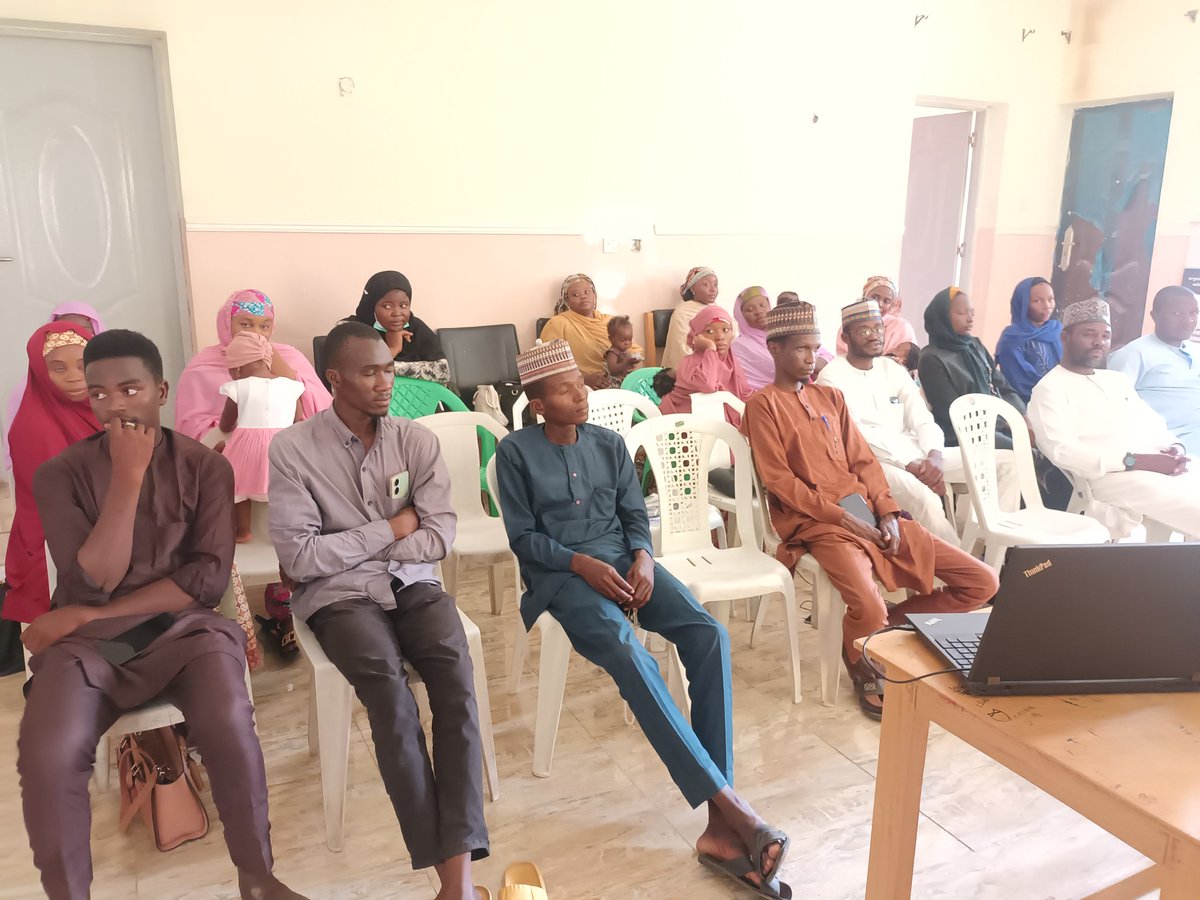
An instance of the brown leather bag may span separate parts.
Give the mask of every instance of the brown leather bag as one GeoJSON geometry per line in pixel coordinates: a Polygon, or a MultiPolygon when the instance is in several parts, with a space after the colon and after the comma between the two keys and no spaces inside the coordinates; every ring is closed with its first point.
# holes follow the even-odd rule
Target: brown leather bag
{"type": "Polygon", "coordinates": [[[120,829],[124,833],[134,818],[140,814],[160,851],[169,851],[188,841],[202,838],[208,831],[209,821],[198,791],[205,785],[197,764],[187,752],[186,743],[177,728],[168,726],[148,731],[124,735],[120,744],[118,764],[121,794],[120,829]]]}

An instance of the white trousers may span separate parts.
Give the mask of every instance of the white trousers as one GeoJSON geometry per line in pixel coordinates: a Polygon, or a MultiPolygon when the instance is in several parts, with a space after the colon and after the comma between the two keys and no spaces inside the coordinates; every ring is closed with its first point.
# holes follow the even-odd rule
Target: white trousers
{"type": "Polygon", "coordinates": [[[1190,538],[1200,538],[1200,472],[1190,471],[1180,476],[1170,476],[1152,472],[1134,471],[1108,474],[1089,482],[1094,500],[1117,507],[1137,519],[1148,517],[1190,538]]]}
{"type": "MultiPolygon", "coordinates": [[[[902,467],[884,462],[882,467],[894,497],[899,505],[910,513],[914,519],[936,536],[958,547],[959,542],[958,527],[947,518],[943,499],[902,467]]],[[[1019,510],[1020,490],[1012,450],[996,450],[998,499],[1002,510],[1011,511],[1019,510]]],[[[965,484],[966,476],[959,448],[953,447],[943,450],[943,473],[948,490],[951,484],[965,484]]],[[[969,511],[969,498],[964,497],[961,504],[963,524],[969,511]]]]}

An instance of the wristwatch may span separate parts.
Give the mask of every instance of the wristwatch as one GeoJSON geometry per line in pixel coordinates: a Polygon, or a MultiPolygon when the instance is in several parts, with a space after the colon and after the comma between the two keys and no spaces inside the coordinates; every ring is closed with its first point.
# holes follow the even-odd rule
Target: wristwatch
{"type": "Polygon", "coordinates": [[[1123,459],[1124,466],[1126,471],[1132,471],[1137,462],[1137,456],[1131,452],[1127,452],[1123,459]]]}

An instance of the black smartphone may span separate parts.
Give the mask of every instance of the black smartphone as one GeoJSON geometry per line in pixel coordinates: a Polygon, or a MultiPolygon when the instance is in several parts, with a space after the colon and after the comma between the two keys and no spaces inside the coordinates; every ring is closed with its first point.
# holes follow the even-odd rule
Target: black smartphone
{"type": "Polygon", "coordinates": [[[864,497],[856,493],[847,496],[838,501],[838,505],[852,515],[873,527],[878,527],[878,519],[871,510],[864,497]]]}
{"type": "Polygon", "coordinates": [[[174,614],[163,612],[109,639],[97,641],[97,648],[102,656],[113,665],[121,665],[143,652],[153,641],[164,633],[176,622],[174,614]]]}

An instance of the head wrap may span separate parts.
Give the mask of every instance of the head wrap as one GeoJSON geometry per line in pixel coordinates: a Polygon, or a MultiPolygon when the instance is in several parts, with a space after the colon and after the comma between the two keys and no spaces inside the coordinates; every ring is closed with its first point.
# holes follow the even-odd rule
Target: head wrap
{"type": "Polygon", "coordinates": [[[847,329],[854,324],[861,322],[883,321],[883,316],[877,301],[865,298],[842,308],[841,313],[843,329],[847,329]]]}
{"type": "Polygon", "coordinates": [[[746,288],[737,296],[735,306],[735,313],[740,311],[743,305],[753,299],[760,296],[766,299],[770,306],[770,297],[766,289],[760,286],[752,286],[746,288]]]}
{"type": "Polygon", "coordinates": [[[972,391],[977,393],[994,394],[993,365],[981,343],[970,334],[960,335],[955,331],[950,319],[950,306],[953,299],[963,293],[958,287],[951,286],[938,293],[931,301],[924,313],[924,324],[930,340],[930,346],[962,355],[973,380],[972,391]]]}
{"type": "Polygon", "coordinates": [[[766,330],[750,325],[743,312],[743,305],[752,299],[761,296],[767,300],[770,309],[770,297],[762,287],[755,286],[746,289],[739,294],[734,309],[734,316],[740,331],[731,348],[741,367],[750,388],[755,390],[774,380],[774,363],[766,344],[766,330]]]}
{"type": "Polygon", "coordinates": [[[227,345],[233,337],[232,319],[241,313],[268,318],[274,322],[274,311],[272,301],[265,293],[252,289],[238,290],[231,295],[217,313],[217,328],[218,340],[222,347],[227,345]]]}
{"type": "Polygon", "coordinates": [[[58,305],[51,311],[50,318],[51,322],[57,321],[68,315],[86,317],[91,323],[92,336],[99,334],[106,329],[100,316],[92,306],[82,302],[68,301],[58,305]]]}
{"type": "Polygon", "coordinates": [[[730,313],[718,305],[714,303],[707,306],[693,317],[689,324],[689,332],[687,338],[687,346],[693,349],[696,337],[702,334],[706,327],[714,321],[723,321],[729,324],[731,330],[735,322],[730,313]]]}
{"type": "Polygon", "coordinates": [[[862,290],[862,298],[869,298],[872,292],[881,287],[886,287],[890,289],[894,299],[888,316],[897,316],[902,308],[902,298],[899,292],[897,284],[890,278],[880,275],[870,276],[862,290]]]}
{"type": "Polygon", "coordinates": [[[85,343],[90,336],[88,327],[66,322],[52,322],[37,329],[27,343],[27,385],[11,423],[13,478],[18,498],[27,497],[31,502],[17,502],[8,544],[8,566],[6,574],[9,589],[4,601],[4,617],[27,622],[49,608],[50,601],[45,564],[45,539],[42,521],[32,500],[31,483],[38,467],[74,443],[100,430],[87,399],[71,401],[52,382],[43,353],[44,347],[54,335],[70,333],[85,343]]]}
{"type": "Polygon", "coordinates": [[[872,292],[880,287],[886,287],[890,289],[894,297],[898,298],[899,294],[896,283],[886,276],[878,275],[870,277],[863,286],[862,295],[864,298],[868,298],[872,292]]]}
{"type": "Polygon", "coordinates": [[[225,356],[228,368],[233,369],[261,361],[271,362],[273,355],[273,349],[268,339],[256,332],[245,331],[235,335],[225,350],[225,356]]]}
{"type": "Polygon", "coordinates": [[[767,335],[768,339],[797,335],[819,335],[819,328],[816,321],[815,308],[812,304],[802,301],[792,304],[778,306],[769,312],[767,322],[767,335]]]}
{"type": "MultiPolygon", "coordinates": [[[[4,422],[3,433],[4,459],[5,467],[11,469],[11,460],[9,435],[14,419],[27,385],[27,376],[23,372],[17,380],[8,396],[8,405],[2,410],[4,422]]],[[[90,319],[92,336],[104,331],[104,323],[94,308],[84,302],[68,301],[58,305],[51,310],[48,322],[53,323],[68,315],[81,316],[90,319]]]]}
{"type": "Polygon", "coordinates": [[[1010,302],[1011,324],[1005,327],[996,346],[996,359],[1007,379],[1023,398],[1028,399],[1033,386],[1061,357],[1061,343],[1062,323],[1053,317],[1038,326],[1030,321],[1028,313],[1032,289],[1039,284],[1050,284],[1045,278],[1031,277],[1019,282],[1014,289],[1010,302]]]}
{"type": "Polygon", "coordinates": [[[1089,300],[1076,302],[1066,307],[1062,314],[1062,322],[1063,328],[1069,328],[1075,325],[1095,323],[1111,324],[1110,309],[1108,303],[1098,297],[1089,300]]]}
{"type": "Polygon", "coordinates": [[[694,287],[697,282],[703,278],[711,275],[715,276],[715,272],[711,269],[706,267],[693,267],[688,273],[683,284],[680,285],[679,292],[682,298],[694,287]]]}
{"type": "Polygon", "coordinates": [[[85,347],[89,340],[76,330],[65,330],[48,333],[42,349],[43,358],[47,356],[52,352],[63,347],[74,345],[85,347]]]}
{"type": "Polygon", "coordinates": [[[372,327],[376,326],[375,305],[387,294],[395,290],[403,291],[411,300],[413,296],[411,285],[407,277],[398,271],[389,270],[376,273],[369,278],[365,286],[354,314],[352,318],[372,327]]]}
{"type": "Polygon", "coordinates": [[[578,273],[567,276],[563,281],[560,290],[560,294],[554,310],[555,315],[568,310],[569,306],[567,299],[568,292],[571,286],[580,281],[587,281],[595,293],[595,284],[591,277],[583,273],[578,273]]]}
{"type": "Polygon", "coordinates": [[[521,385],[525,386],[555,375],[578,370],[569,342],[561,339],[556,339],[546,343],[539,343],[529,350],[517,355],[517,366],[521,385]]]}

